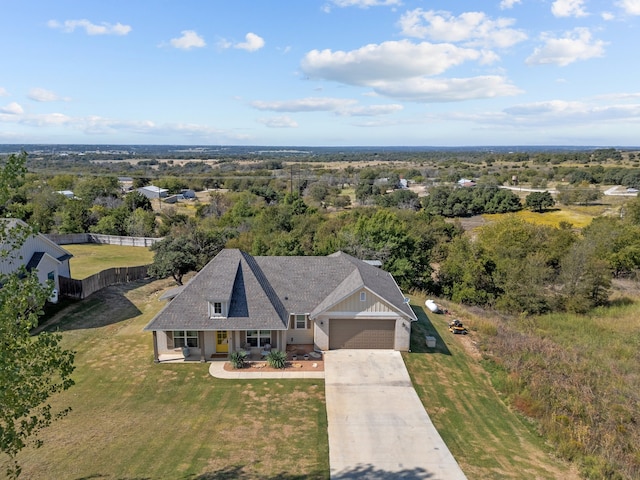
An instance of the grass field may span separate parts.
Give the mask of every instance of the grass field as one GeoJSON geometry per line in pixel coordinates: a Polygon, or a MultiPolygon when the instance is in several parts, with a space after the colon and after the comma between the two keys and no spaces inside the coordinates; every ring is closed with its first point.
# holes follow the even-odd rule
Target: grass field
{"type": "Polygon", "coordinates": [[[113,267],[136,266],[151,264],[153,261],[153,253],[148,248],[140,247],[133,247],[103,244],[74,244],[62,246],[67,250],[74,255],[70,262],[70,266],[72,278],[79,279],[83,279],[88,277],[105,269],[113,267]]]}
{"type": "MultiPolygon", "coordinates": [[[[151,335],[141,329],[163,305],[156,297],[173,284],[166,280],[108,288],[83,301],[75,303],[52,319],[52,327],[62,330],[65,346],[77,351],[74,387],[55,398],[54,405],[73,407],[71,414],[42,433],[45,444],[41,449],[27,449],[18,457],[24,467],[24,479],[191,479],[195,480],[232,479],[328,479],[328,442],[323,380],[219,380],[209,376],[206,364],[153,364],[151,335]]],[[[455,337],[445,332],[444,319],[429,320],[421,309],[417,309],[421,321],[413,327],[412,352],[403,355],[416,388],[432,419],[469,478],[498,479],[575,478],[570,470],[551,456],[540,438],[502,403],[477,360],[461,343],[474,337],[455,337]],[[437,334],[439,346],[436,352],[426,352],[422,339],[426,331],[437,334]]]]}
{"type": "MultiPolygon", "coordinates": [[[[579,478],[573,469],[553,456],[550,449],[527,422],[510,410],[491,386],[489,375],[480,364],[480,354],[475,352],[474,333],[464,336],[454,335],[448,331],[447,324],[451,317],[429,313],[430,319],[423,309],[414,307],[420,321],[413,325],[411,353],[403,354],[414,385],[433,422],[458,462],[469,479],[567,479],[579,478]],[[427,333],[437,337],[437,349],[426,349],[424,338],[427,333]]],[[[424,305],[424,299],[420,299],[414,302],[424,305]]]]}

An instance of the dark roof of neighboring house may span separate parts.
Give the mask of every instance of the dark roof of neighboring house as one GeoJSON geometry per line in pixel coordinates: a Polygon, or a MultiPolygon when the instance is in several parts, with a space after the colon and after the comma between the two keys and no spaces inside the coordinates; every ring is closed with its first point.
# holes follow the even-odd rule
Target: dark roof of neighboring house
{"type": "Polygon", "coordinates": [[[416,319],[415,315],[407,304],[393,277],[387,272],[341,252],[326,256],[283,256],[279,257],[261,256],[254,257],[238,249],[224,249],[200,271],[180,293],[146,326],[144,330],[169,330],[178,329],[201,330],[236,330],[259,329],[284,330],[288,327],[289,313],[308,314],[314,317],[361,289],[367,289],[389,304],[402,315],[410,319],[416,319]],[[227,318],[209,319],[208,304],[215,301],[229,302],[227,318]]]}
{"type": "MultiPolygon", "coordinates": [[[[46,252],[34,252],[32,256],[26,265],[27,272],[37,268],[40,263],[46,252]]],[[[56,258],[57,261],[62,262],[71,258],[74,255],[69,254],[65,254],[56,258]]]]}
{"type": "Polygon", "coordinates": [[[26,266],[27,271],[30,271],[36,268],[42,259],[45,254],[44,252],[34,252],[34,253],[30,259],[26,266]]]}

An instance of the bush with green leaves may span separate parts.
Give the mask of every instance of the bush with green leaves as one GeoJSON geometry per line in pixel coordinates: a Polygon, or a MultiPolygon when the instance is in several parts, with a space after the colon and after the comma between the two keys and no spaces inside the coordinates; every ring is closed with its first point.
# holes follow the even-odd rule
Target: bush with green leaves
{"type": "Polygon", "coordinates": [[[229,359],[231,364],[234,369],[241,369],[245,367],[247,359],[247,351],[236,351],[230,354],[229,359]]]}
{"type": "Polygon", "coordinates": [[[286,364],[287,357],[286,352],[281,351],[277,350],[272,350],[266,357],[268,365],[273,368],[281,369],[285,368],[286,364]]]}

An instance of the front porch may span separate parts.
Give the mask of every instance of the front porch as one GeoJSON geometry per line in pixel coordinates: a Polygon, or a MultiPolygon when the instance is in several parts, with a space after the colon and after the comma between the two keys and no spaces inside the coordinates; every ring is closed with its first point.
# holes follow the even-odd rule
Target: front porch
{"type": "MultiPolygon", "coordinates": [[[[157,357],[157,363],[174,363],[199,362],[226,361],[229,356],[229,352],[216,352],[212,353],[203,359],[199,350],[195,352],[191,351],[189,356],[185,357],[181,352],[175,351],[159,353],[157,357]]],[[[323,353],[315,350],[313,344],[292,344],[286,346],[287,362],[321,362],[324,360],[323,353]]],[[[256,347],[248,350],[247,362],[251,365],[257,365],[261,364],[266,365],[266,361],[261,348],[256,347]]],[[[253,368],[261,368],[257,366],[253,368]]]]}

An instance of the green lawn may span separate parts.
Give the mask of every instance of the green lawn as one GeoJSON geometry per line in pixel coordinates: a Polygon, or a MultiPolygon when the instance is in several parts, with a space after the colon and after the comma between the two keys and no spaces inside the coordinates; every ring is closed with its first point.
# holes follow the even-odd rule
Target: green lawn
{"type": "MultiPolygon", "coordinates": [[[[141,329],[163,305],[156,297],[173,283],[167,280],[110,287],[69,307],[51,320],[63,333],[64,345],[77,351],[75,379],[77,385],[55,398],[54,405],[73,407],[69,416],[42,432],[43,448],[26,450],[18,457],[24,467],[24,479],[191,479],[195,480],[232,479],[325,479],[329,478],[327,424],[323,380],[221,380],[210,377],[207,364],[153,364],[151,335],[141,329]]],[[[564,465],[554,459],[527,426],[507,408],[490,385],[487,374],[460,343],[474,337],[454,337],[446,331],[444,317],[435,317],[432,324],[419,307],[420,322],[413,327],[412,352],[404,355],[413,382],[432,419],[469,479],[575,478],[564,465]],[[426,352],[423,339],[426,331],[438,335],[438,351],[426,352]]]]}
{"type": "Polygon", "coordinates": [[[63,331],[65,346],[77,350],[75,379],[76,385],[56,398],[55,405],[72,407],[72,413],[42,433],[45,445],[39,449],[28,449],[20,455],[25,479],[226,479],[245,478],[328,479],[328,443],[323,381],[317,380],[219,380],[208,375],[208,364],[153,364],[151,334],[141,329],[164,303],[156,300],[160,286],[166,288],[171,282],[161,281],[108,288],[67,309],[57,326],[63,331]]]}
{"type": "Polygon", "coordinates": [[[151,264],[153,261],[153,253],[148,248],[140,247],[133,247],[103,244],[73,244],[61,246],[74,255],[70,262],[70,266],[72,278],[79,279],[83,279],[108,268],[114,267],[137,266],[151,264]]]}

